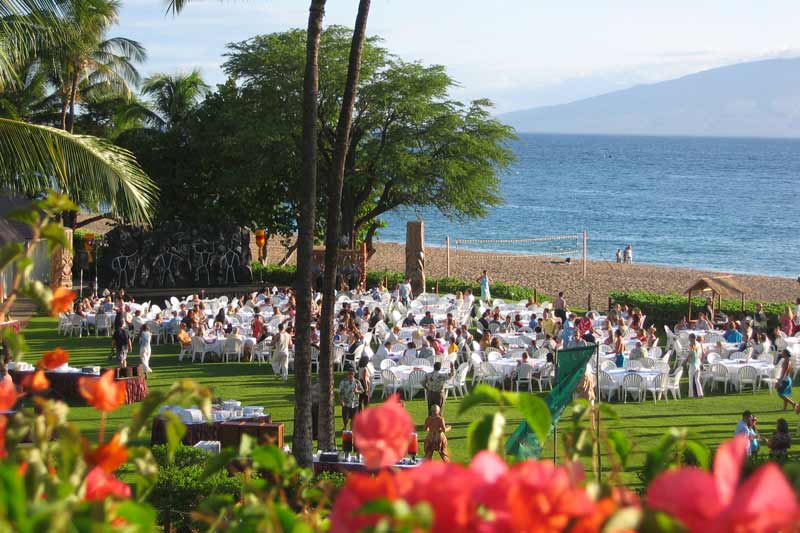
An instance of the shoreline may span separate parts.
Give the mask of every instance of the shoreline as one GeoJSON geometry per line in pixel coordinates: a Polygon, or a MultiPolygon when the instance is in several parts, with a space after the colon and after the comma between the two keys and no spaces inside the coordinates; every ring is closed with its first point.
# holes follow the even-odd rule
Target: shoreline
{"type": "MultiPolygon", "coordinates": [[[[664,263],[637,262],[633,264],[668,269],[684,269],[705,272],[709,275],[724,275],[765,277],[782,279],[797,280],[797,277],[781,275],[782,274],[746,272],[719,270],[709,267],[681,265],[672,265],[664,263]]],[[[489,250],[459,246],[459,252],[465,252],[483,254],[490,256],[501,256],[534,258],[543,257],[558,261],[560,256],[550,255],[540,255],[501,249],[489,250]]],[[[589,263],[596,263],[613,265],[617,263],[606,259],[593,257],[588,257],[589,263]]],[[[395,245],[404,246],[405,242],[390,240],[376,241],[376,245],[395,245]]],[[[431,249],[437,249],[446,255],[446,246],[438,244],[425,245],[426,252],[431,249]]],[[[572,257],[573,264],[581,264],[582,256],[572,257]]],[[[451,258],[457,249],[451,245],[451,258]]],[[[800,274],[800,268],[797,273],[800,274]]],[[[800,296],[800,290],[797,295],[800,296]]]]}
{"type": "MultiPolygon", "coordinates": [[[[568,264],[558,257],[515,254],[497,254],[459,249],[457,255],[451,247],[451,277],[466,279],[477,279],[484,268],[494,280],[536,288],[540,292],[551,296],[563,290],[567,299],[576,305],[585,303],[591,292],[594,305],[601,305],[611,290],[623,291],[642,290],[661,294],[672,293],[682,294],[697,278],[730,274],[749,290],[745,299],[775,302],[793,302],[800,294],[800,284],[794,279],[786,277],[715,271],[695,268],[637,263],[627,265],[589,259],[587,263],[587,278],[583,278],[582,260],[577,259],[568,264]]],[[[403,243],[376,242],[376,252],[368,264],[368,269],[405,271],[405,247],[403,243]]],[[[426,276],[443,278],[446,274],[446,248],[439,246],[426,246],[426,276]]]]}

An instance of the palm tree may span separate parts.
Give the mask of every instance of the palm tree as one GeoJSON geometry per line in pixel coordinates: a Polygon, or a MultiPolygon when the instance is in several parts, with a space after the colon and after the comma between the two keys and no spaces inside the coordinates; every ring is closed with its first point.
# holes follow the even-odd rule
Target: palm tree
{"type": "Polygon", "coordinates": [[[333,349],[335,289],[342,195],[345,166],[349,144],[352,119],[360,73],[362,55],[370,4],[370,0],[360,0],[350,49],[348,71],[342,106],[338,120],[334,150],[334,176],[329,176],[327,194],[327,207],[325,253],[319,363],[320,393],[319,439],[321,449],[330,449],[335,442],[333,383],[333,349]]]}
{"type": "Polygon", "coordinates": [[[169,74],[159,73],[145,79],[141,86],[141,93],[150,99],[150,105],[137,102],[130,106],[128,112],[132,114],[136,114],[152,127],[162,131],[168,131],[181,126],[191,115],[196,109],[202,98],[208,94],[210,87],[201,77],[199,70],[195,69],[188,74],[184,73],[169,74]]]}
{"type": "MultiPolygon", "coordinates": [[[[145,223],[149,221],[157,190],[155,185],[140,168],[131,154],[105,140],[89,136],[75,135],[49,127],[30,124],[14,118],[0,118],[0,187],[32,196],[53,189],[85,205],[100,206],[115,217],[125,219],[133,223],[145,223]]],[[[0,0],[0,92],[21,79],[18,68],[37,56],[42,57],[50,55],[48,50],[66,45],[75,36],[75,28],[65,23],[65,13],[59,0],[0,0]]]]}
{"type": "Polygon", "coordinates": [[[82,97],[90,96],[103,97],[111,94],[129,96],[133,94],[132,88],[139,84],[139,75],[133,63],[142,63],[146,57],[144,49],[138,42],[124,37],[104,38],[108,28],[118,22],[119,0],[69,0],[63,4],[63,22],[76,29],[75,33],[64,45],[51,50],[44,62],[51,70],[51,80],[61,100],[61,128],[74,132],[76,102],[82,97]]]}

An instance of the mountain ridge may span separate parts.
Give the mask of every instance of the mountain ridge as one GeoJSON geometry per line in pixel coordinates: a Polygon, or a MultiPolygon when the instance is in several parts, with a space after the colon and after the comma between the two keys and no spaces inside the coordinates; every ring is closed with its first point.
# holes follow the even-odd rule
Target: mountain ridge
{"type": "Polygon", "coordinates": [[[717,136],[724,137],[767,137],[790,138],[800,137],[800,58],[779,58],[733,64],[694,73],[665,81],[635,86],[562,104],[539,107],[500,114],[498,118],[523,133],[548,133],[717,136]]]}

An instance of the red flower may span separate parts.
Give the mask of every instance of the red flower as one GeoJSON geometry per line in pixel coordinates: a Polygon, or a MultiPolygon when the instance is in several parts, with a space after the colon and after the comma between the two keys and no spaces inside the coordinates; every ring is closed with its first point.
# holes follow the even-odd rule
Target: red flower
{"type": "Polygon", "coordinates": [[[101,468],[105,473],[112,473],[128,460],[128,453],[127,449],[121,442],[121,435],[118,433],[111,438],[109,442],[99,446],[93,451],[84,455],[86,462],[93,466],[101,468]]]}
{"type": "Polygon", "coordinates": [[[394,474],[386,470],[382,470],[375,476],[359,474],[352,474],[347,477],[346,483],[338,495],[331,512],[331,533],[358,531],[376,525],[381,516],[376,515],[360,514],[359,511],[365,503],[373,500],[382,499],[394,500],[398,498],[398,494],[394,474]]]}
{"type": "Polygon", "coordinates": [[[84,399],[97,410],[109,412],[114,410],[126,402],[126,389],[124,381],[114,381],[114,370],[108,370],[99,378],[93,378],[81,377],[78,382],[79,390],[84,399]]]}
{"type": "Polygon", "coordinates": [[[72,303],[76,296],[75,292],[65,287],[58,287],[53,292],[51,303],[51,315],[56,317],[60,313],[67,311],[71,308],[72,303]]]}
{"type": "Polygon", "coordinates": [[[359,452],[363,455],[365,464],[370,470],[393,465],[405,455],[408,448],[409,438],[414,428],[410,415],[399,402],[396,394],[389,397],[387,401],[378,406],[369,408],[356,415],[353,424],[354,437],[358,447],[359,452]]]}
{"type": "Polygon", "coordinates": [[[58,347],[54,350],[45,352],[39,364],[40,367],[48,370],[53,370],[67,363],[69,359],[69,353],[58,347]]]}
{"type": "Polygon", "coordinates": [[[24,390],[36,393],[44,391],[50,388],[50,383],[44,372],[42,370],[38,370],[33,373],[27,375],[22,379],[21,384],[24,390]]]}
{"type": "Polygon", "coordinates": [[[694,467],[687,467],[663,473],[652,482],[647,492],[647,502],[650,507],[663,511],[679,519],[692,532],[698,531],[709,532],[744,531],[755,533],[784,530],[791,531],[796,527],[800,509],[794,491],[777,465],[768,463],[759,468],[743,483],[739,484],[741,467],[746,457],[747,437],[740,436],[726,442],[719,448],[715,457],[713,474],[694,467]]]}
{"type": "Polygon", "coordinates": [[[7,452],[5,448],[5,434],[7,422],[6,416],[0,415],[0,459],[7,457],[7,452]]]}
{"type": "Polygon", "coordinates": [[[571,521],[590,515],[594,510],[594,503],[578,483],[580,479],[575,473],[574,469],[568,466],[556,466],[550,462],[529,460],[514,466],[494,482],[480,487],[477,501],[482,501],[494,515],[494,520],[486,524],[481,530],[489,532],[520,531],[556,532],[564,530],[571,521]]]}
{"type": "MultiPolygon", "coordinates": [[[[600,499],[596,504],[593,512],[579,520],[570,530],[571,533],[591,533],[602,531],[604,523],[620,509],[627,507],[640,507],[638,496],[627,489],[614,487],[611,496],[600,499]]],[[[631,533],[636,530],[618,530],[614,533],[631,533]]]]}
{"type": "Polygon", "coordinates": [[[131,498],[131,492],[130,486],[118,480],[113,475],[106,473],[101,467],[94,467],[88,474],[86,478],[86,487],[85,500],[90,501],[104,500],[110,496],[121,498],[131,498]]]}
{"type": "Polygon", "coordinates": [[[423,502],[428,502],[434,511],[434,519],[431,531],[435,533],[450,533],[471,530],[479,519],[477,512],[477,503],[473,499],[473,492],[483,481],[473,472],[459,464],[428,461],[399,479],[400,490],[409,504],[414,505],[423,502]],[[409,481],[406,486],[402,481],[409,481]]]}
{"type": "Polygon", "coordinates": [[[18,395],[15,386],[11,380],[6,379],[4,380],[0,380],[0,411],[7,411],[12,409],[16,403],[18,395]]]}

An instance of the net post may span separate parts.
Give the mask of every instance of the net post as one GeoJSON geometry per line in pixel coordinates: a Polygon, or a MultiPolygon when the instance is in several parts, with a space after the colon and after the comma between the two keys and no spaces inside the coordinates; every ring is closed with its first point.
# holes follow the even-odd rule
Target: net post
{"type": "Polygon", "coordinates": [[[451,273],[450,266],[450,238],[449,234],[446,238],[446,273],[447,277],[450,277],[451,273]]]}
{"type": "Polygon", "coordinates": [[[586,230],[583,230],[582,234],[583,240],[583,278],[585,279],[587,275],[587,239],[588,235],[586,230]]]}

